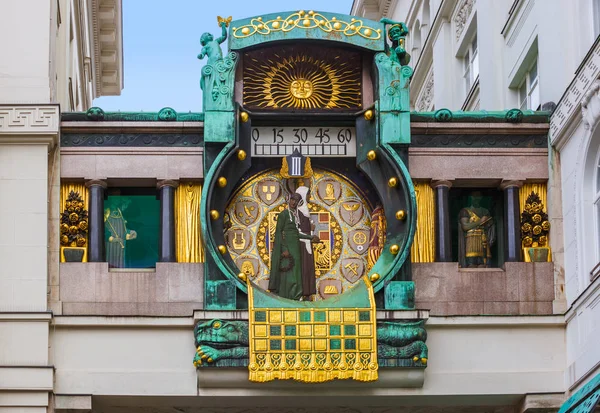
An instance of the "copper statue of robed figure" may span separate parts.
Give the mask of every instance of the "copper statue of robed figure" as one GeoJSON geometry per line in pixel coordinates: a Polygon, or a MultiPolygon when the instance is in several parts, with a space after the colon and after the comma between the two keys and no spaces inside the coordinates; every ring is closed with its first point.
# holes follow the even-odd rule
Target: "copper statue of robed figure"
{"type": "Polygon", "coordinates": [[[106,258],[110,268],[124,268],[126,263],[127,243],[137,238],[137,231],[127,228],[127,222],[122,212],[126,210],[131,201],[123,199],[119,201],[115,200],[109,203],[104,215],[105,228],[106,258]]]}
{"type": "Polygon", "coordinates": [[[314,263],[311,243],[320,243],[319,237],[311,235],[312,230],[310,220],[305,211],[300,211],[298,207],[306,206],[307,200],[308,188],[301,186],[289,199],[287,208],[278,214],[271,258],[271,265],[268,289],[281,297],[295,300],[306,299],[312,294],[316,293],[314,263]],[[299,189],[306,188],[306,191],[299,189]]]}
{"type": "Polygon", "coordinates": [[[494,221],[487,209],[481,206],[482,194],[478,191],[473,191],[469,197],[470,205],[460,210],[458,227],[459,233],[459,265],[464,268],[483,268],[490,267],[492,258],[491,249],[496,240],[495,225],[494,221]]]}

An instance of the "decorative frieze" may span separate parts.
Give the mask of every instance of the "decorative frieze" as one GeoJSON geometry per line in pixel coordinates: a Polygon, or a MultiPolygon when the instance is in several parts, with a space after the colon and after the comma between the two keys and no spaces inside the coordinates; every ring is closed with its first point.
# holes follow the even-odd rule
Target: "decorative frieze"
{"type": "Polygon", "coordinates": [[[583,122],[585,129],[589,130],[593,129],[594,125],[598,122],[600,115],[600,97],[599,93],[600,89],[600,79],[596,79],[590,88],[585,94],[583,98],[581,103],[582,113],[583,122]]]}
{"type": "Polygon", "coordinates": [[[61,136],[61,146],[64,147],[198,147],[203,145],[203,137],[199,134],[146,133],[134,134],[102,134],[98,133],[84,134],[63,134],[61,136]]]}
{"type": "Polygon", "coordinates": [[[540,134],[534,135],[475,135],[471,134],[457,135],[412,135],[411,147],[443,147],[470,148],[547,148],[548,142],[547,135],[540,134]]]}
{"type": "Polygon", "coordinates": [[[26,135],[44,134],[46,135],[57,134],[59,130],[59,109],[58,105],[46,106],[0,106],[0,134],[21,135],[26,135]]]}
{"type": "Polygon", "coordinates": [[[563,132],[570,120],[576,116],[581,104],[582,116],[589,125],[591,125],[590,120],[598,111],[591,110],[589,102],[594,96],[598,97],[598,91],[591,91],[597,86],[592,86],[595,81],[600,77],[600,41],[597,41],[576,74],[575,78],[561,99],[552,115],[550,125],[550,135],[552,145],[561,148],[563,139],[568,139],[569,136],[563,136],[563,132]],[[585,111],[583,107],[584,95],[587,99],[585,111]]]}
{"type": "Polygon", "coordinates": [[[473,0],[464,0],[458,8],[458,11],[453,18],[455,30],[455,37],[458,42],[465,28],[467,22],[472,12],[475,1],[473,0]]]}
{"type": "Polygon", "coordinates": [[[434,94],[434,73],[432,67],[428,74],[423,87],[415,105],[417,111],[422,112],[431,110],[434,94]]]}

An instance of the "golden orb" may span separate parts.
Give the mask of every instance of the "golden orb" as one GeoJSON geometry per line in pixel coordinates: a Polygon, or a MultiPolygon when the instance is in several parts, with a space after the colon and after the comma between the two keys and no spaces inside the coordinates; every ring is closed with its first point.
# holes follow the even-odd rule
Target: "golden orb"
{"type": "Polygon", "coordinates": [[[373,30],[366,28],[368,29],[364,29],[363,33],[365,34],[363,35],[370,36],[372,32],[372,31],[373,30]]]}
{"type": "Polygon", "coordinates": [[[304,10],[300,10],[299,13],[300,16],[302,16],[306,13],[305,12],[304,10]]]}
{"type": "Polygon", "coordinates": [[[372,161],[376,159],[377,155],[375,151],[373,150],[369,150],[367,154],[367,159],[370,161],[372,161]]]}
{"type": "Polygon", "coordinates": [[[311,9],[308,13],[309,15],[313,15],[314,13],[313,9],[312,11],[311,9]]]}
{"type": "Polygon", "coordinates": [[[224,177],[219,177],[217,182],[220,187],[222,188],[226,186],[227,184],[227,179],[224,177]]]}
{"type": "Polygon", "coordinates": [[[421,358],[421,362],[424,364],[427,364],[428,359],[426,358],[421,358]]]}
{"type": "Polygon", "coordinates": [[[310,20],[306,19],[304,19],[303,22],[303,26],[308,27],[310,26],[310,20]]]}
{"type": "Polygon", "coordinates": [[[248,113],[246,112],[241,112],[240,115],[240,120],[245,123],[246,122],[248,121],[249,117],[248,113]]]}
{"type": "Polygon", "coordinates": [[[375,281],[379,280],[380,276],[378,273],[373,273],[372,275],[371,273],[370,280],[372,282],[377,282],[375,281]]]}
{"type": "Polygon", "coordinates": [[[242,272],[241,271],[238,275],[238,277],[241,281],[246,282],[247,280],[247,275],[242,272]]]}
{"type": "Polygon", "coordinates": [[[247,35],[249,34],[250,30],[248,27],[244,27],[242,30],[242,34],[247,35]]]}
{"type": "Polygon", "coordinates": [[[333,27],[335,30],[339,30],[341,28],[341,24],[339,22],[335,22],[333,25],[333,27]]]}
{"type": "Polygon", "coordinates": [[[258,25],[258,29],[263,29],[264,25],[262,23],[258,25]]]}
{"type": "Polygon", "coordinates": [[[390,251],[393,255],[397,255],[398,254],[400,249],[398,245],[396,244],[394,244],[390,246],[390,251]]]}
{"type": "Polygon", "coordinates": [[[240,149],[237,154],[238,159],[241,161],[245,160],[247,156],[246,152],[245,151],[240,149]]]}
{"type": "Polygon", "coordinates": [[[218,219],[220,215],[218,211],[213,209],[213,210],[210,211],[210,216],[212,220],[216,220],[218,219]]]}
{"type": "Polygon", "coordinates": [[[355,25],[352,24],[348,27],[352,30],[355,30],[356,29],[355,25]]]}
{"type": "Polygon", "coordinates": [[[272,25],[272,26],[274,29],[278,29],[280,27],[280,23],[277,21],[275,21],[272,25]]]}
{"type": "Polygon", "coordinates": [[[414,363],[415,362],[419,361],[419,357],[418,356],[414,356],[413,359],[414,363]]]}
{"type": "Polygon", "coordinates": [[[220,245],[219,244],[218,249],[221,254],[225,254],[227,251],[226,247],[224,245],[220,245]]]}
{"type": "Polygon", "coordinates": [[[374,112],[373,111],[369,109],[364,114],[364,118],[367,120],[372,120],[374,116],[374,112]]]}
{"type": "Polygon", "coordinates": [[[388,181],[388,186],[394,188],[392,187],[396,187],[398,183],[398,179],[395,177],[391,177],[388,181]]]}
{"type": "Polygon", "coordinates": [[[395,215],[397,220],[404,220],[406,217],[406,212],[403,210],[398,210],[395,215]]]}
{"type": "Polygon", "coordinates": [[[262,17],[258,17],[257,19],[258,21],[262,21],[262,17]]]}

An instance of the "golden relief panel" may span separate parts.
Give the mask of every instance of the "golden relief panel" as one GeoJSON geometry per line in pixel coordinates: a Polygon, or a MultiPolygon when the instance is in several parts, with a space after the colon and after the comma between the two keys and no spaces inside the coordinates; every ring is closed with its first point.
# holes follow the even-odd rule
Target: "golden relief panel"
{"type": "MultiPolygon", "coordinates": [[[[313,234],[320,238],[321,243],[313,245],[313,251],[318,294],[315,299],[324,299],[344,292],[365,275],[371,267],[368,260],[370,241],[371,207],[359,189],[342,176],[330,171],[315,168],[313,176],[303,182],[310,186],[312,195],[308,207],[314,226],[313,234]]],[[[278,170],[270,170],[256,175],[245,182],[234,194],[225,211],[230,220],[225,236],[233,259],[240,271],[247,275],[250,280],[265,289],[268,283],[272,245],[278,214],[287,207],[287,199],[293,191],[291,186],[295,184],[295,180],[282,178],[278,170]]]]}
{"type": "Polygon", "coordinates": [[[361,61],[360,54],[339,49],[327,48],[311,49],[303,47],[289,47],[284,49],[280,48],[272,48],[246,53],[244,60],[244,89],[243,96],[244,106],[253,109],[302,109],[306,110],[331,109],[357,109],[361,107],[361,61]]]}
{"type": "MultiPolygon", "coordinates": [[[[308,30],[317,28],[326,33],[342,34],[348,37],[359,36],[368,40],[379,40],[382,34],[381,29],[367,26],[362,20],[355,18],[351,18],[350,21],[341,20],[336,17],[329,18],[318,12],[301,10],[292,13],[285,17],[277,16],[275,19],[265,20],[261,17],[257,17],[250,20],[249,24],[232,28],[233,36],[238,39],[250,37],[254,35],[261,35],[265,36],[277,32],[288,32],[296,28],[308,30]]],[[[219,17],[220,21],[225,19],[219,17]]]]}

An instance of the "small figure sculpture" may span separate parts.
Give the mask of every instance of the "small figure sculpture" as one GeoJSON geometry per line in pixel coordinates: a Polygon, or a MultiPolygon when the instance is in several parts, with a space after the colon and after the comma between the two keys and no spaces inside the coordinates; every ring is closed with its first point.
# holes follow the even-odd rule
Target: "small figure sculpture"
{"type": "Polygon", "coordinates": [[[119,201],[114,201],[110,203],[108,208],[105,209],[104,219],[105,227],[106,253],[106,259],[109,264],[109,268],[125,268],[125,258],[127,251],[127,242],[137,238],[137,232],[133,230],[127,229],[127,222],[123,216],[123,212],[129,205],[130,200],[122,199],[119,201]]]}
{"type": "Polygon", "coordinates": [[[488,210],[480,205],[482,197],[481,192],[475,190],[470,197],[470,206],[461,209],[459,216],[459,265],[464,268],[482,268],[489,267],[492,256],[491,249],[495,241],[495,226],[488,210]]]}
{"type": "Polygon", "coordinates": [[[403,66],[408,65],[410,61],[410,54],[407,53],[404,47],[405,45],[405,38],[408,34],[408,29],[404,22],[398,22],[385,18],[383,18],[379,21],[384,24],[390,24],[391,26],[388,30],[388,37],[392,43],[392,44],[389,56],[392,61],[394,61],[403,66]]]}
{"type": "MultiPolygon", "coordinates": [[[[312,240],[301,239],[302,275],[302,299],[305,301],[310,301],[311,296],[317,293],[316,289],[315,266],[315,262],[311,242],[312,240]]],[[[295,192],[301,196],[298,206],[299,232],[306,234],[312,234],[315,228],[315,225],[309,214],[308,204],[310,200],[310,189],[305,186],[299,186],[295,192]]]]}
{"type": "Polygon", "coordinates": [[[301,251],[302,244],[301,240],[309,240],[315,243],[320,242],[319,238],[300,231],[300,218],[298,209],[298,205],[303,197],[298,193],[293,193],[288,202],[288,207],[277,216],[277,220],[271,256],[271,263],[269,283],[269,290],[284,298],[299,300],[303,297],[303,271],[301,251]]]}
{"type": "Polygon", "coordinates": [[[206,56],[208,56],[207,65],[213,65],[217,61],[223,58],[220,44],[224,42],[227,38],[227,28],[232,19],[231,16],[225,20],[218,15],[218,23],[222,30],[222,35],[215,40],[211,33],[206,32],[201,35],[200,42],[203,47],[200,54],[196,57],[201,60],[206,56]]]}

